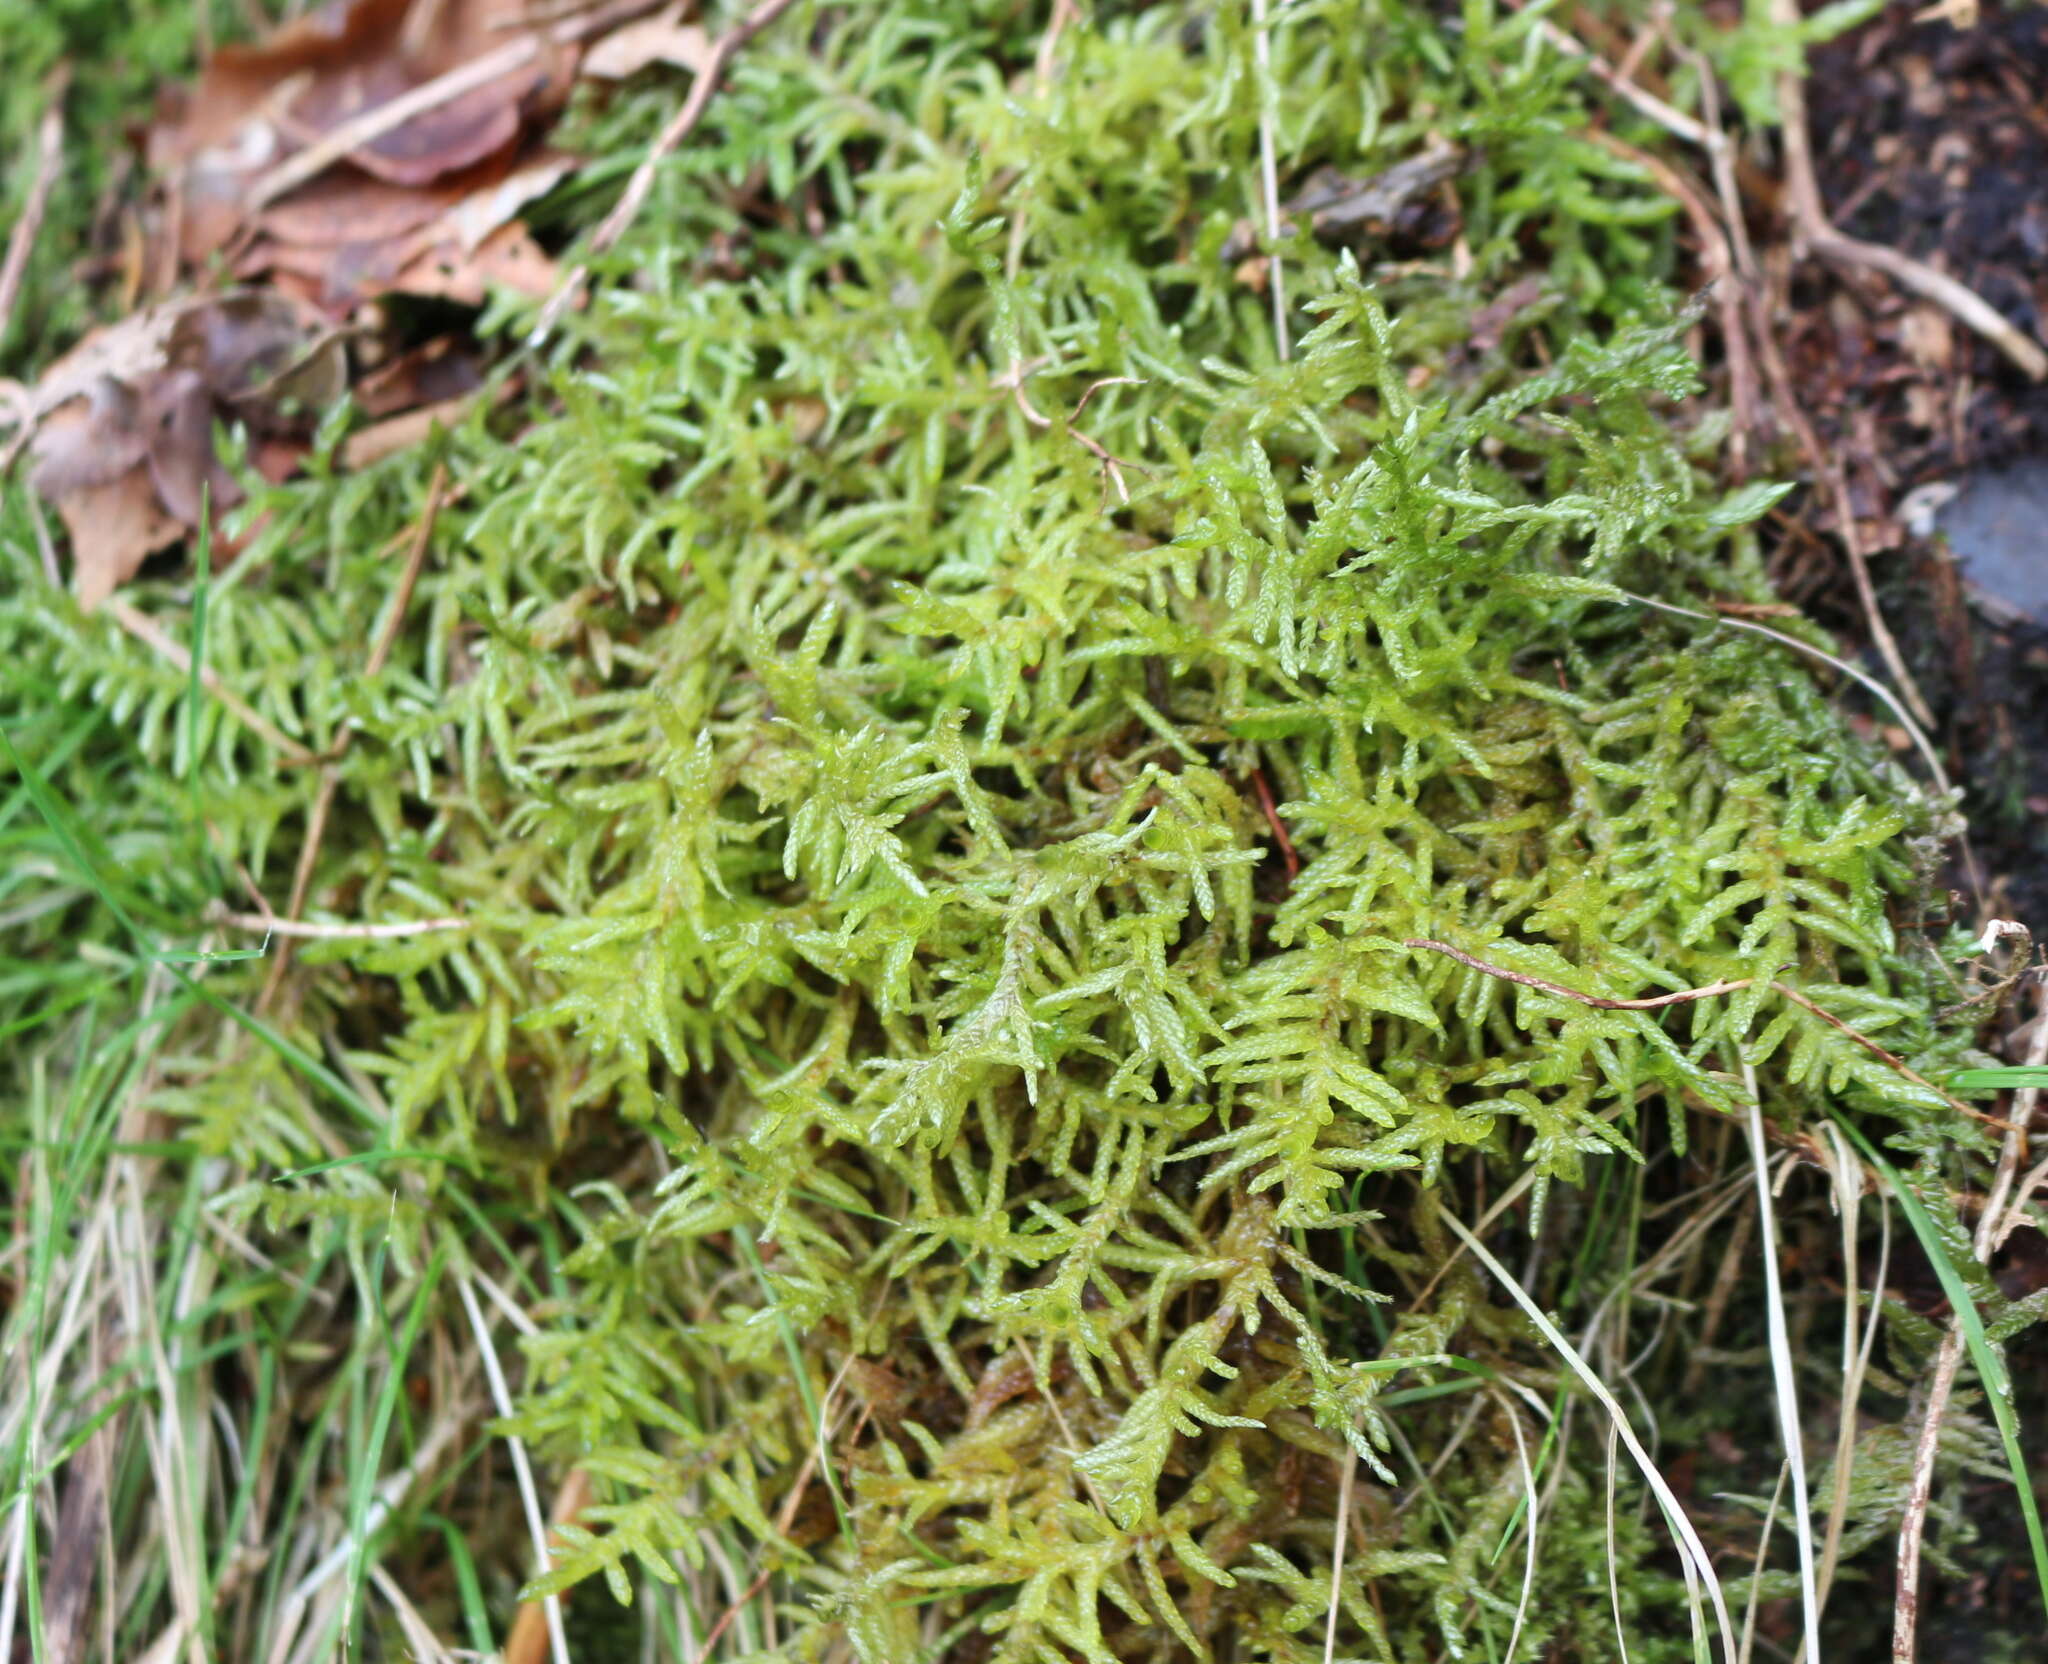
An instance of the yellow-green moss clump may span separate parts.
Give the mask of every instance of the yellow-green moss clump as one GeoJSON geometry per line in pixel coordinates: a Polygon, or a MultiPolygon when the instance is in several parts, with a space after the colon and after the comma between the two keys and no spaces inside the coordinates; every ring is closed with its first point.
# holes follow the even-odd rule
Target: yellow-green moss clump
{"type": "MultiPolygon", "coordinates": [[[[1575,75],[1513,14],[1363,0],[1282,8],[1261,78],[1245,7],[1104,7],[1033,72],[1043,18],[1003,5],[891,3],[793,18],[758,42],[529,386],[431,452],[268,492],[246,510],[255,538],[209,594],[204,653],[215,673],[314,750],[355,726],[311,896],[331,918],[462,917],[466,930],[307,945],[271,1018],[296,1055],[193,1007],[157,1087],[191,1144],[249,1179],[215,1204],[349,1252],[389,1310],[453,1300],[444,1268],[541,1245],[520,1432],[551,1471],[588,1473],[597,1495],[545,1585],[711,1590],[687,1650],[763,1567],[775,1576],[721,1644],[757,1659],[1322,1660],[1341,1495],[1349,1498],[1335,1657],[1501,1659],[1522,1598],[1526,1457],[1539,1468],[1540,1544],[1516,1658],[1611,1656],[1610,1557],[1633,1658],[1692,1657],[1690,1604],[1667,1535],[1628,1477],[1609,1538],[1604,1425],[1527,1322],[1444,1229],[1534,1177],[1492,1238],[1572,1333],[1630,1358],[1670,1437],[1707,1409],[1676,1394],[1705,1295],[1630,1308],[1630,1275],[1746,1169],[1720,1131],[1748,1062],[1788,1131],[1828,1101],[1934,1152],[1975,1141],[1943,1103],[1765,984],[1779,977],[1933,1076],[1963,1054],[1930,1019],[1949,993],[1923,925],[1935,812],[1784,648],[1626,600],[1768,599],[1750,530],[1778,492],[1715,483],[1721,420],[1702,403],[1671,292],[1671,202],[1590,141],[1575,75]],[[1424,229],[1282,239],[1277,273],[1253,260],[1263,108],[1287,195],[1323,164],[1363,178],[1442,141],[1465,155],[1424,229]],[[456,488],[390,670],[358,671],[435,460],[456,488]],[[1653,1011],[1597,1010],[1403,945],[1419,936],[1607,997],[1756,978],[1731,997],[1653,1011]],[[269,1176],[332,1157],[311,1130],[337,1107],[350,1163],[277,1188],[269,1176]]],[[[210,704],[181,752],[185,678],[44,588],[10,502],[4,652],[100,702],[136,755],[190,774],[102,835],[165,922],[192,918],[236,861],[281,898],[316,786],[210,704]]],[[[665,82],[583,112],[583,148],[629,155],[673,102],[665,82]]],[[[1777,1461],[1758,1361],[1704,1391],[1756,1438],[1756,1492],[1777,1461]]],[[[1753,1544],[1756,1513],[1700,1493],[1701,1524],[1753,1544]]],[[[264,968],[227,963],[205,985],[246,1004],[264,968]]],[[[143,592],[175,635],[185,590],[143,592]]]]}

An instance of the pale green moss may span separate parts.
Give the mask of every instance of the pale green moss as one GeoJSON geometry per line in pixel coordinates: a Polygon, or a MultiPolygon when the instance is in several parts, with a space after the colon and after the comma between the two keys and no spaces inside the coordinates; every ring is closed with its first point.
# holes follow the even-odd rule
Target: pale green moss
{"type": "MultiPolygon", "coordinates": [[[[1580,94],[1513,13],[1337,2],[1286,8],[1271,87],[1284,174],[1384,168],[1439,133],[1469,148],[1459,244],[1420,266],[1285,245],[1299,343],[1279,361],[1266,302],[1218,254],[1236,221],[1256,216],[1258,87],[1244,8],[1115,10],[1068,32],[1047,94],[1029,84],[1036,23],[1004,7],[898,3],[793,22],[760,40],[521,402],[414,457],[262,493],[244,515],[253,538],[210,597],[206,660],[278,725],[316,749],[356,726],[312,901],[342,918],[465,917],[467,931],[306,946],[281,1028],[352,1080],[359,1146],[441,1158],[340,1167],[281,1193],[259,1175],[321,1159],[319,1085],[232,1026],[185,1021],[159,1097],[199,1147],[251,1171],[238,1211],[413,1266],[474,1249],[475,1204],[530,1195],[584,1242],[552,1269],[518,1430],[600,1490],[549,1588],[603,1572],[621,1595],[732,1542],[785,1574],[781,1658],[906,1659],[973,1628],[1005,1659],[1322,1659],[1339,1467],[1348,1440],[1362,1511],[1340,1581],[1340,1657],[1499,1657],[1519,1591],[1521,1475],[1495,1398],[1461,1444],[1463,1360],[1553,1395],[1557,1361],[1464,1262],[1415,1302],[1448,1247],[1433,1189],[1531,1173],[1568,1222],[1546,1238],[1543,1295],[1582,1319],[1641,1223],[1641,1162],[1670,1161],[1750,1060],[1788,1121],[1830,1098],[1936,1149],[1975,1141],[1944,1105],[1761,984],[1779,976],[1933,1074],[1963,1055],[1929,1016],[1948,997],[1918,923],[1936,813],[1890,762],[1850,737],[1804,665],[1773,645],[1641,612],[1621,592],[1765,598],[1750,531],[1775,492],[1721,494],[1667,276],[1668,200],[1580,136],[1580,94]],[[393,581],[387,539],[418,512],[437,457],[459,484],[391,669],[367,683],[357,668],[393,581]],[[1402,946],[1423,935],[1610,997],[1753,976],[1748,993],[1657,1013],[1597,1011],[1402,946]],[[1472,315],[1531,270],[1543,297],[1475,348],[1472,315]],[[834,1484],[775,1525],[828,1415],[834,1484]],[[741,240],[737,278],[705,253],[712,235],[741,240]]],[[[281,898],[314,786],[209,705],[193,776],[209,866],[178,794],[139,793],[97,830],[168,943],[238,861],[281,898]]],[[[150,764],[176,757],[185,679],[45,589],[10,505],[5,654],[102,709],[150,764]]],[[[1608,1655],[1600,1429],[1582,1414],[1568,1431],[1521,1657],[1608,1655]]],[[[1635,1658],[1691,1656],[1686,1600],[1655,1528],[1629,1512],[1615,1546],[1635,1658]]],[[[588,149],[619,149],[668,105],[669,87],[585,113],[588,149]]],[[[262,969],[221,965],[208,986],[252,994],[262,969]]],[[[153,585],[146,602],[177,633],[181,590],[153,585]]]]}

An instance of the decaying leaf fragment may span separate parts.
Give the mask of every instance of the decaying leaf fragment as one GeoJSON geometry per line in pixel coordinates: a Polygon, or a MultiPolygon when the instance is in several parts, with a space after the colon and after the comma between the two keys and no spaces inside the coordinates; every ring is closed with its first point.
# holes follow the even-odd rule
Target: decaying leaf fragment
{"type": "Polygon", "coordinates": [[[595,79],[624,80],[660,63],[700,73],[710,61],[713,43],[702,26],[681,21],[690,8],[678,4],[658,15],[627,24],[593,44],[584,57],[580,72],[595,79]]]}
{"type": "MultiPolygon", "coordinates": [[[[1355,245],[1394,238],[1417,241],[1433,248],[1449,241],[1457,232],[1457,213],[1438,201],[1440,189],[1466,168],[1470,159],[1463,147],[1435,138],[1420,151],[1371,176],[1359,178],[1327,165],[1314,171],[1297,194],[1280,205],[1282,214],[1291,225],[1304,225],[1323,242],[1355,245]]],[[[1257,250],[1257,234],[1249,222],[1242,223],[1225,244],[1221,255],[1228,262],[1240,261],[1257,250]]]]}
{"type": "Polygon", "coordinates": [[[30,396],[30,484],[56,506],[71,535],[77,594],[83,606],[93,608],[133,576],[145,560],[198,524],[206,501],[218,509],[240,500],[239,489],[214,452],[215,425],[239,424],[258,437],[306,432],[347,388],[347,363],[340,340],[278,295],[244,291],[157,307],[89,336],[48,370],[30,396]]]}
{"type": "MultiPolygon", "coordinates": [[[[507,274],[476,253],[574,165],[535,148],[572,84],[578,46],[570,32],[532,27],[523,0],[333,0],[259,43],[215,52],[188,98],[151,136],[151,159],[167,177],[166,225],[180,263],[197,270],[224,258],[240,280],[275,275],[279,286],[339,317],[373,295],[425,283],[424,293],[449,293],[444,267],[461,269],[465,294],[507,274]]],[[[535,283],[538,248],[509,273],[511,280],[535,283]]]]}
{"type": "Polygon", "coordinates": [[[255,44],[216,50],[180,112],[158,126],[151,138],[152,161],[176,174],[183,189],[180,253],[188,262],[199,263],[224,246],[244,220],[266,173],[293,154],[343,129],[357,118],[517,39],[532,47],[503,75],[376,132],[343,150],[338,162],[370,177],[403,186],[421,186],[487,160],[519,139],[528,100],[558,105],[567,90],[569,61],[540,37],[517,31],[525,10],[519,0],[443,0],[426,6],[410,0],[332,0],[255,44]]]}

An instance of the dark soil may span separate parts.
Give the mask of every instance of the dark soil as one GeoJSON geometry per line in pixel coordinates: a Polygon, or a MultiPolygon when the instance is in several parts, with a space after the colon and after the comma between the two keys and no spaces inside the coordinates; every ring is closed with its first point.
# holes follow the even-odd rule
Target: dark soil
{"type": "MultiPolygon", "coordinates": [[[[1940,537],[1906,523],[1917,489],[1968,484],[1988,472],[2048,458],[2048,384],[2033,382],[1988,342],[1882,276],[1807,266],[1796,283],[1785,345],[1801,398],[1825,445],[1846,470],[1888,619],[1938,720],[1939,740],[1964,791],[1975,851],[1994,911],[2040,924],[2048,919],[2048,631],[2016,615],[2048,603],[2048,585],[1991,604],[1968,583],[1940,537]]],[[[1988,4],[1975,28],[1913,20],[1920,7],[1894,2],[1879,16],[1818,53],[1809,87],[1810,123],[1823,198],[1841,229],[1910,254],[1961,280],[2036,339],[2048,337],[2048,6],[1988,4]]],[[[1854,640],[1863,632],[1853,591],[1842,568],[1801,559],[1796,534],[1784,564],[1793,598],[1854,640]]],[[[2038,536],[2016,521],[2024,545],[2011,553],[2048,575],[2038,536]]]]}
{"type": "MultiPolygon", "coordinates": [[[[1977,27],[1960,31],[1945,22],[1913,23],[1916,6],[1894,2],[1877,19],[1819,52],[1809,85],[1810,123],[1822,193],[1839,228],[1923,259],[1965,283],[2021,329],[2041,338],[2048,315],[2048,9],[2033,3],[1987,8],[1977,27]]],[[[1799,314],[1789,343],[1817,423],[1845,444],[1882,443],[1870,466],[1899,489],[2048,449],[2048,386],[2031,381],[1996,350],[1931,305],[1874,276],[1799,314]]]]}

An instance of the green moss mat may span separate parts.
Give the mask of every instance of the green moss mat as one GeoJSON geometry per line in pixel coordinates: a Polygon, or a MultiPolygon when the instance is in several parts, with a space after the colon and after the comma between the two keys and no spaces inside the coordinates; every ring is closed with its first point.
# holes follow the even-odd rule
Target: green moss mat
{"type": "MultiPolygon", "coordinates": [[[[1725,1135],[1747,1063],[1788,1136],[1837,1105],[1936,1160],[1985,1146],[1946,1104],[1766,985],[1777,977],[1937,1080],[1968,1058],[1925,889],[1942,817],[1782,647],[1632,605],[1767,599],[1751,527],[1778,492],[1714,483],[1721,426],[1683,349],[1667,198],[1589,140],[1574,74],[1513,14],[1366,1],[1285,7],[1261,77],[1244,9],[1103,8],[1033,84],[1040,20],[1012,6],[892,2],[794,18],[760,40],[521,394],[412,455],[259,492],[199,625],[187,580],[145,582],[133,598],[276,726],[317,752],[352,734],[310,892],[313,917],[379,924],[459,916],[463,929],[304,944],[260,1035],[178,995],[139,1086],[181,1145],[193,1200],[388,1318],[303,1375],[283,1429],[362,1423],[303,1474],[366,1485],[434,1424],[389,1382],[427,1368],[405,1322],[460,1311],[452,1280],[532,1249],[521,1434],[554,1476],[580,1467],[597,1494],[544,1587],[684,1588],[650,1630],[686,1657],[735,1603],[720,1657],[1320,1661],[1334,1589],[1339,1659],[1506,1658],[1567,1657],[1690,1658],[1703,1605],[1631,1474],[1610,1517],[1605,1425],[1551,1350],[1443,1226],[1533,1179],[1494,1245],[1586,1350],[1617,1365],[1654,1343],[1632,1384],[1674,1440],[1732,1422],[1773,1472],[1767,1376],[1756,1359],[1681,1390],[1707,1289],[1651,1294],[1658,1253],[1742,1193],[1747,1147],[1725,1135]],[[1289,191],[1324,163],[1364,177],[1446,139],[1464,148],[1453,237],[1428,250],[1283,244],[1292,351],[1281,356],[1262,273],[1224,256],[1240,220],[1257,223],[1261,109],[1289,191]],[[453,486],[389,668],[362,676],[436,465],[453,486]],[[1653,1011],[1597,1010],[1403,944],[1421,936],[1584,993],[1620,998],[1756,978],[1730,997],[1653,1011]],[[1532,1471],[1541,1505],[1527,1588],[1522,1534],[1532,1471]]],[[[150,984],[150,951],[210,949],[208,904],[248,910],[238,869],[281,905],[318,790],[164,660],[46,586],[21,497],[0,518],[6,721],[134,930],[114,920],[19,793],[4,831],[66,891],[11,927],[0,1029],[68,1058],[67,1023],[150,984]]],[[[525,1549],[503,1495],[479,1518],[482,1459],[376,1540],[425,1568],[428,1610],[500,1622],[525,1549]]],[[[628,157],[673,102],[665,82],[578,117],[585,152],[628,157]]],[[[272,1340],[335,1321],[280,1282],[250,1302],[272,1340]]],[[[209,994],[253,1010],[269,966],[232,959],[187,967],[209,994]]],[[[1755,1544],[1755,1510],[1691,1497],[1715,1547],[1755,1544]]],[[[1849,1542],[1880,1542],[1898,1499],[1873,1479],[1849,1542]]],[[[579,1592],[569,1624],[597,1657],[600,1601],[579,1592]]],[[[554,205],[580,224],[596,187],[554,205]]]]}

